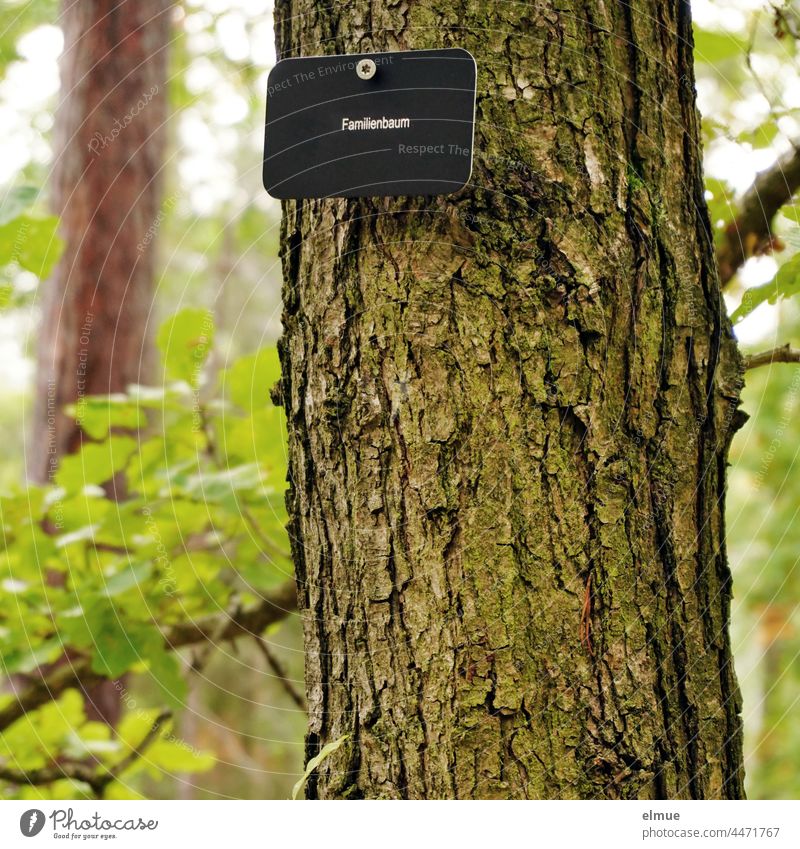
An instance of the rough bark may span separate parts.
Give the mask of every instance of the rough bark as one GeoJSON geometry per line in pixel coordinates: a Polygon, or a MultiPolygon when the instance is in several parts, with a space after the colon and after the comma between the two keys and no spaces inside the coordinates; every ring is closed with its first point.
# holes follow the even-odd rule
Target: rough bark
{"type": "Polygon", "coordinates": [[[466,0],[329,4],[282,0],[275,11],[280,56],[456,46],[470,49],[478,63],[475,167],[470,186],[453,197],[285,202],[283,223],[284,317],[282,393],[289,421],[291,532],[305,626],[309,757],[345,734],[349,739],[311,776],[309,797],[734,798],[743,796],[740,708],[728,637],[731,584],[724,543],[725,464],[729,441],[736,424],[742,365],[721,303],[703,192],[688,2],[588,0],[522,3],[466,0]]]}
{"type": "Polygon", "coordinates": [[[143,381],[147,375],[147,323],[153,297],[155,273],[153,229],[157,227],[161,200],[160,171],[163,162],[167,67],[171,2],[162,0],[63,0],[59,21],[65,40],[61,64],[61,95],[54,127],[55,166],[51,185],[54,211],[61,216],[60,231],[66,249],[50,280],[43,286],[41,330],[39,335],[36,396],[28,458],[29,477],[37,482],[47,480],[56,470],[59,457],[80,447],[81,429],[62,408],[88,395],[122,391],[131,383],[143,381]]]}

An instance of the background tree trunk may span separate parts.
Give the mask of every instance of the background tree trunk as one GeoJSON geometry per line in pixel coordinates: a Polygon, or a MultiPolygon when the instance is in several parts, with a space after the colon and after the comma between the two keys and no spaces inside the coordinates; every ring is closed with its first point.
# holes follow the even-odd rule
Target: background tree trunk
{"type": "Polygon", "coordinates": [[[423,3],[355,2],[320,6],[307,0],[280,0],[275,13],[280,56],[458,46],[470,49],[478,63],[476,158],[471,185],[454,197],[285,203],[283,229],[284,293],[283,396],[289,420],[291,529],[304,619],[310,724],[307,755],[347,733],[348,741],[322,765],[307,786],[310,797],[435,797],[734,798],[743,796],[739,698],[728,638],[730,579],[724,544],[725,463],[741,386],[740,360],[721,303],[702,182],[688,2],[589,0],[525,3],[428,0],[423,3]]]}
{"type": "Polygon", "coordinates": [[[66,249],[51,278],[43,288],[35,403],[28,461],[29,477],[37,482],[47,480],[55,471],[60,456],[79,448],[81,433],[74,420],[63,413],[63,407],[85,396],[119,391],[147,377],[147,328],[154,288],[154,239],[161,199],[160,171],[164,156],[167,64],[171,3],[166,0],[63,0],[60,19],[65,41],[61,64],[61,96],[54,127],[56,164],[51,185],[54,210],[61,218],[60,230],[66,249]]]}
{"type": "MultiPolygon", "coordinates": [[[[38,338],[36,390],[27,461],[29,479],[45,482],[56,472],[59,458],[80,448],[82,432],[74,417],[64,414],[64,407],[91,395],[124,391],[129,384],[148,379],[148,321],[152,304],[155,275],[154,241],[161,199],[160,172],[164,158],[167,64],[171,3],[164,0],[63,0],[59,20],[65,37],[61,65],[61,95],[54,127],[56,163],[51,184],[54,210],[61,218],[60,229],[66,248],[52,276],[43,287],[41,325],[38,338]]],[[[120,689],[110,681],[86,688],[86,716],[115,724],[120,714],[120,689]]],[[[123,492],[110,483],[110,495],[123,492]]]]}

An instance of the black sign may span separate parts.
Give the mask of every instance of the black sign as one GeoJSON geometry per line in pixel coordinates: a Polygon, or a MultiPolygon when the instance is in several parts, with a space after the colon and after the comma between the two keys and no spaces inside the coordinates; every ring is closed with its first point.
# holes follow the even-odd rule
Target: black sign
{"type": "Polygon", "coordinates": [[[263,174],[264,187],[275,198],[295,198],[426,195],[453,193],[467,183],[471,174],[476,82],[476,65],[470,53],[462,49],[431,50],[286,59],[276,64],[269,76],[263,174]]]}

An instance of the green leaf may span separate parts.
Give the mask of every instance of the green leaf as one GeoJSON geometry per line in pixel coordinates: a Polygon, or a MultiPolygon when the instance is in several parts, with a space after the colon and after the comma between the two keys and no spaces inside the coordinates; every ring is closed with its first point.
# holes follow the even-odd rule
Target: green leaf
{"type": "Polygon", "coordinates": [[[33,272],[42,279],[49,276],[61,253],[64,244],[56,234],[58,219],[53,216],[38,218],[25,215],[20,215],[0,227],[0,266],[14,262],[24,269],[33,272]]]}
{"type": "Polygon", "coordinates": [[[115,616],[114,620],[108,619],[104,622],[104,630],[95,634],[95,643],[92,664],[93,671],[110,678],[117,678],[139,662],[147,658],[153,651],[157,651],[161,641],[160,633],[153,626],[129,624],[121,621],[115,616]]]}
{"type": "Polygon", "coordinates": [[[793,204],[788,206],[784,206],[780,211],[781,214],[788,219],[796,223],[800,224],[800,208],[793,204]]]}
{"type": "Polygon", "coordinates": [[[73,616],[62,616],[61,629],[67,641],[75,647],[92,651],[92,671],[110,678],[117,678],[139,662],[146,660],[163,647],[163,639],[158,629],[151,624],[126,621],[124,613],[106,600],[100,600],[73,616]]]}
{"type": "MultiPolygon", "coordinates": [[[[104,799],[108,800],[143,801],[147,799],[145,795],[133,789],[127,781],[113,781],[108,786],[104,794],[104,799]]],[[[59,797],[60,798],[74,798],[69,796],[59,797]]]]}
{"type": "Polygon", "coordinates": [[[52,638],[34,646],[30,646],[26,649],[15,653],[10,653],[4,660],[2,667],[4,676],[14,673],[28,673],[32,672],[44,664],[52,662],[62,653],[63,649],[60,639],[52,638]]]}
{"type": "Polygon", "coordinates": [[[694,53],[696,61],[708,64],[713,66],[720,62],[740,57],[746,49],[746,43],[742,38],[727,32],[705,30],[696,25],[693,27],[694,33],[694,42],[695,48],[694,53]]]}
{"type": "Polygon", "coordinates": [[[292,793],[292,799],[296,800],[298,796],[302,791],[308,779],[313,771],[326,759],[338,749],[350,737],[347,733],[336,740],[325,745],[322,749],[319,754],[310,760],[303,775],[299,781],[294,785],[292,793]]]}
{"type": "Polygon", "coordinates": [[[104,594],[108,597],[117,596],[132,588],[141,586],[153,573],[153,562],[148,560],[143,562],[133,562],[128,564],[121,570],[112,574],[106,578],[104,585],[104,594]]]}
{"type": "Polygon", "coordinates": [[[269,561],[259,560],[253,561],[244,557],[236,565],[236,574],[250,586],[261,592],[277,587],[284,583],[292,573],[292,565],[288,553],[282,557],[276,553],[268,550],[269,561]]]}
{"type": "Polygon", "coordinates": [[[146,425],[146,417],[137,404],[124,395],[110,395],[108,396],[91,396],[82,398],[77,404],[66,406],[66,412],[73,417],[87,435],[96,440],[104,439],[113,427],[132,431],[136,431],[146,425]]]}
{"type": "Polygon", "coordinates": [[[117,740],[111,738],[111,728],[103,722],[88,721],[82,727],[74,729],[70,734],[64,745],[64,754],[68,757],[76,759],[84,759],[93,754],[100,759],[108,759],[117,755],[120,750],[120,746],[117,740]]]}
{"type": "Polygon", "coordinates": [[[217,472],[205,472],[188,477],[184,484],[184,491],[188,497],[205,503],[213,502],[218,503],[234,499],[237,492],[249,491],[264,485],[264,474],[259,464],[251,463],[237,466],[217,472]]]}
{"type": "Polygon", "coordinates": [[[4,19],[0,32],[0,72],[5,73],[6,67],[11,61],[21,58],[18,49],[20,37],[31,31],[41,24],[49,24],[58,17],[58,4],[50,0],[17,0],[13,2],[7,0],[3,4],[4,19]]]}
{"type": "Polygon", "coordinates": [[[152,709],[137,709],[125,714],[120,721],[116,735],[123,749],[137,749],[142,740],[147,736],[160,712],[158,708],[152,709]]]}
{"type": "Polygon", "coordinates": [[[170,578],[177,591],[182,594],[190,593],[199,586],[206,586],[216,577],[225,563],[225,559],[222,554],[203,551],[182,553],[172,561],[170,578]]]}
{"type": "Polygon", "coordinates": [[[101,484],[107,482],[119,471],[123,469],[138,447],[135,439],[123,436],[115,436],[102,443],[85,443],[78,453],[63,457],[54,479],[56,484],[70,493],[91,484],[101,484]]]}
{"type": "Polygon", "coordinates": [[[41,584],[41,570],[52,564],[51,560],[57,558],[55,542],[39,525],[27,524],[16,529],[15,538],[9,553],[13,555],[12,560],[16,561],[16,566],[12,577],[24,580],[31,580],[37,584],[41,584]]]}
{"type": "Polygon", "coordinates": [[[168,375],[173,378],[185,381],[194,388],[198,388],[204,364],[211,350],[214,336],[214,325],[212,312],[205,309],[188,308],[181,311],[164,322],[158,330],[157,343],[162,355],[164,365],[168,375]]]}
{"type": "Polygon", "coordinates": [[[85,525],[71,532],[59,535],[56,540],[56,548],[61,549],[79,543],[94,540],[97,532],[100,526],[95,524],[85,525]]]}
{"type": "Polygon", "coordinates": [[[148,670],[161,693],[163,702],[169,707],[176,709],[185,708],[187,692],[187,684],[182,672],[179,660],[176,656],[163,648],[152,653],[148,659],[148,670]]]}
{"type": "Polygon", "coordinates": [[[269,394],[272,387],[281,377],[281,369],[277,351],[274,347],[260,349],[254,354],[242,357],[223,373],[222,380],[223,397],[229,397],[237,406],[249,412],[254,412],[271,405],[269,394]]]}
{"type": "Polygon", "coordinates": [[[731,320],[735,325],[752,312],[761,304],[766,301],[772,304],[776,303],[779,298],[791,297],[800,293],[800,254],[796,254],[779,268],[774,278],[767,283],[747,289],[739,306],[731,316],[731,320]]]}
{"type": "Polygon", "coordinates": [[[28,525],[38,521],[43,517],[45,504],[45,489],[32,485],[17,494],[0,496],[0,526],[10,532],[18,530],[20,525],[28,525]]]}
{"type": "MultiPolygon", "coordinates": [[[[148,750],[145,758],[135,760],[123,774],[129,776],[136,772],[148,769],[156,780],[162,776],[153,766],[171,773],[180,772],[200,772],[213,768],[216,759],[210,754],[197,749],[178,737],[172,730],[162,729],[162,736],[153,743],[148,750]]],[[[159,711],[137,709],[125,714],[120,723],[117,735],[122,745],[123,753],[127,749],[136,750],[149,732],[159,711]]]]}
{"type": "Polygon", "coordinates": [[[769,119],[757,127],[743,131],[737,135],[737,141],[743,144],[750,144],[756,148],[764,148],[769,146],[775,139],[780,129],[774,115],[770,115],[769,119]]]}
{"type": "Polygon", "coordinates": [[[75,492],[68,493],[66,489],[58,488],[51,491],[57,497],[48,502],[48,517],[56,525],[59,535],[75,531],[79,531],[87,526],[97,526],[105,520],[111,521],[110,515],[116,511],[116,506],[104,497],[105,493],[100,489],[93,486],[88,486],[75,492]]]}
{"type": "Polygon", "coordinates": [[[75,729],[81,727],[85,720],[83,712],[83,697],[74,689],[69,689],[56,701],[50,701],[37,710],[30,711],[5,730],[0,736],[0,758],[20,770],[27,770],[46,765],[57,760],[63,746],[75,729]]]}
{"type": "Polygon", "coordinates": [[[226,416],[222,422],[220,439],[229,465],[237,463],[257,463],[268,471],[270,485],[281,490],[285,489],[286,465],[285,415],[283,410],[275,407],[270,407],[257,411],[247,417],[226,416]]]}

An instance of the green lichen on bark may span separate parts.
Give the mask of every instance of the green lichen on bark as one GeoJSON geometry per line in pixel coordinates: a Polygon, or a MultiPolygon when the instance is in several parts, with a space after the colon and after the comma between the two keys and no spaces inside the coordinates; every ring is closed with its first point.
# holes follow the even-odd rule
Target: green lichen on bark
{"type": "Polygon", "coordinates": [[[458,46],[470,49],[478,63],[475,167],[470,185],[454,197],[286,202],[283,223],[284,300],[283,395],[289,421],[291,530],[305,631],[309,712],[308,757],[347,733],[348,741],[309,779],[309,797],[723,798],[743,795],[739,705],[728,640],[730,581],[724,550],[724,469],[741,376],[738,355],[721,309],[701,180],[688,5],[682,2],[467,2],[356,2],[321,6],[302,0],[276,3],[278,53],[292,55],[458,46]]]}

